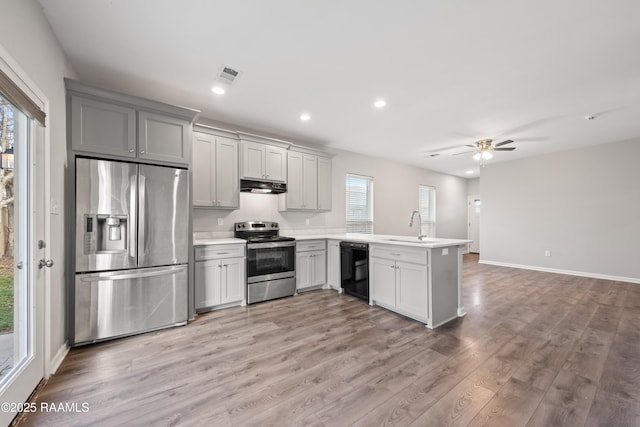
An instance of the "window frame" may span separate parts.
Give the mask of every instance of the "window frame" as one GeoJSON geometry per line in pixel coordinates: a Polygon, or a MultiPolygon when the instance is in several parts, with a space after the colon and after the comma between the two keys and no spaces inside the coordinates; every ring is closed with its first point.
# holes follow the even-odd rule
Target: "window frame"
{"type": "Polygon", "coordinates": [[[437,191],[435,186],[419,184],[418,189],[418,209],[422,221],[421,225],[423,232],[428,238],[436,238],[436,229],[437,223],[436,218],[437,202],[437,191]],[[426,197],[430,197],[428,201],[423,201],[424,193],[427,193],[426,197]]]}
{"type": "Polygon", "coordinates": [[[373,234],[374,228],[374,217],[373,213],[374,209],[374,182],[373,177],[359,174],[347,173],[345,177],[345,224],[347,233],[373,234]],[[364,215],[353,215],[351,199],[352,202],[356,197],[350,196],[354,193],[350,190],[349,179],[356,180],[362,180],[366,186],[365,195],[367,211],[366,218],[352,219],[355,217],[362,216],[364,215]]]}

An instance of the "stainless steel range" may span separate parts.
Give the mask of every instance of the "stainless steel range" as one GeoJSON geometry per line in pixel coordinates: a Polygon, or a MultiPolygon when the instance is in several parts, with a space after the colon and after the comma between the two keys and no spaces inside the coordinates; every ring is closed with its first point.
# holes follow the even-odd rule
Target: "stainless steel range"
{"type": "Polygon", "coordinates": [[[296,290],[295,275],[295,239],[291,237],[280,236],[278,222],[249,221],[245,222],[235,223],[235,237],[247,240],[246,270],[247,274],[247,300],[248,304],[294,295],[296,290]]]}

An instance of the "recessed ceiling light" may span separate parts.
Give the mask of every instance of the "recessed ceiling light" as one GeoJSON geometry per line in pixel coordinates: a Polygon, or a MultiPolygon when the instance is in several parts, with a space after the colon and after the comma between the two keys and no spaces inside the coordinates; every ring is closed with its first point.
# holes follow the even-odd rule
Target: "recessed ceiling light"
{"type": "Polygon", "coordinates": [[[585,120],[594,120],[596,117],[593,115],[587,115],[586,117],[585,115],[585,120]]]}
{"type": "Polygon", "coordinates": [[[225,92],[224,88],[223,88],[220,86],[215,86],[211,89],[213,93],[219,95],[223,95],[225,92]]]}
{"type": "Polygon", "coordinates": [[[382,108],[386,106],[386,101],[383,99],[379,99],[374,102],[374,107],[378,108],[382,108]]]}
{"type": "Polygon", "coordinates": [[[311,117],[308,113],[304,113],[300,115],[300,120],[303,121],[309,121],[311,117]]]}
{"type": "Polygon", "coordinates": [[[469,175],[474,173],[474,171],[472,170],[468,170],[467,169],[466,174],[470,174],[469,175]]]}

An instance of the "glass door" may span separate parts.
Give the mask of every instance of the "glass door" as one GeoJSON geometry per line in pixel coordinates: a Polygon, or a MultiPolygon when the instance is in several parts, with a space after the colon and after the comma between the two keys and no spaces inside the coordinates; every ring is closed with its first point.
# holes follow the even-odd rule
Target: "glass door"
{"type": "Polygon", "coordinates": [[[0,94],[0,265],[0,401],[3,405],[0,415],[0,425],[8,424],[21,410],[23,404],[42,378],[44,373],[43,356],[43,299],[44,267],[48,266],[47,261],[43,259],[44,264],[40,264],[38,259],[45,245],[44,240],[39,246],[35,243],[44,228],[44,168],[35,166],[42,163],[44,149],[35,145],[43,143],[43,129],[13,105],[0,94]]]}

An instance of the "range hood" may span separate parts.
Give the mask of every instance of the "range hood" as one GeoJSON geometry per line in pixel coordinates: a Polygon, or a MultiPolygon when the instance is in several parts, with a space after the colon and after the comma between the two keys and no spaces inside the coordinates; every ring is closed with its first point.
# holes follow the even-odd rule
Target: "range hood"
{"type": "Polygon", "coordinates": [[[286,183],[273,182],[242,179],[240,182],[240,192],[247,192],[267,194],[280,194],[286,192],[286,183]]]}

